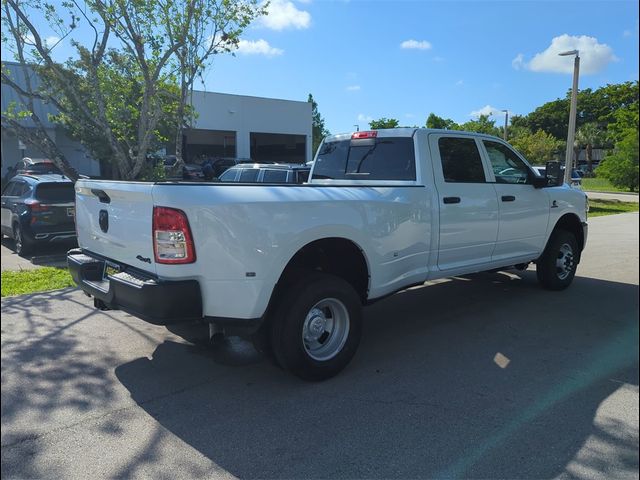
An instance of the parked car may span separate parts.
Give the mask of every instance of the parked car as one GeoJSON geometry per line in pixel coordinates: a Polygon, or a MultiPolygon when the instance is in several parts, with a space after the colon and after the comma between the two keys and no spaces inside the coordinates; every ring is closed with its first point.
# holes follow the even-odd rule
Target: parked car
{"type": "Polygon", "coordinates": [[[76,238],[75,223],[75,195],[73,182],[66,177],[58,174],[47,174],[43,175],[18,175],[12,178],[2,192],[1,203],[1,222],[2,234],[14,239],[16,253],[23,255],[28,253],[40,244],[66,241],[70,241],[76,238]]]}
{"type": "Polygon", "coordinates": [[[16,163],[14,175],[24,174],[29,175],[56,174],[62,174],[62,172],[55,164],[52,160],[44,158],[35,158],[25,157],[16,163]]]}
{"type": "Polygon", "coordinates": [[[236,165],[240,164],[255,163],[249,158],[227,157],[216,157],[205,160],[202,165],[203,169],[204,178],[209,181],[219,177],[222,174],[229,168],[236,165]]]}
{"type": "Polygon", "coordinates": [[[290,183],[301,184],[307,182],[311,168],[310,166],[302,164],[261,164],[255,163],[237,165],[228,169],[219,177],[219,181],[223,182],[264,183],[290,183]]]}
{"type": "MultiPolygon", "coordinates": [[[[571,186],[575,188],[582,188],[582,179],[584,174],[576,169],[572,169],[571,186]]],[[[533,166],[534,170],[541,176],[544,177],[546,173],[546,168],[539,166],[533,166]]],[[[565,167],[561,166],[562,175],[564,175],[565,167]]]]}
{"type": "MultiPolygon", "coordinates": [[[[587,198],[584,192],[559,183],[548,165],[548,176],[538,177],[524,158],[502,139],[480,133],[410,128],[397,128],[328,136],[320,146],[306,185],[278,185],[259,183],[162,183],[113,182],[81,179],[76,183],[79,248],[68,253],[69,271],[81,290],[93,297],[97,309],[121,309],[158,325],[199,320],[209,323],[211,337],[216,333],[253,335],[258,348],[269,349],[280,366],[303,378],[317,381],[336,375],[353,357],[361,339],[363,306],[411,286],[441,278],[506,268],[526,269],[533,261],[540,284],[550,290],[566,290],[574,278],[587,238],[587,198]],[[514,168],[498,179],[493,171],[514,168]],[[109,219],[102,228],[97,219],[109,219]]],[[[282,175],[292,167],[260,166],[235,166],[234,180],[243,174],[265,181],[266,172],[282,175]]],[[[494,301],[500,301],[500,292],[496,288],[494,301]]]]}
{"type": "MultiPolygon", "coordinates": [[[[182,173],[181,177],[183,180],[196,181],[202,181],[204,178],[201,165],[194,163],[185,163],[182,168],[182,173]]],[[[177,162],[177,157],[174,155],[169,155],[163,158],[163,165],[168,179],[173,179],[174,175],[173,170],[177,162]]],[[[179,175],[175,180],[180,178],[179,175]]]]}

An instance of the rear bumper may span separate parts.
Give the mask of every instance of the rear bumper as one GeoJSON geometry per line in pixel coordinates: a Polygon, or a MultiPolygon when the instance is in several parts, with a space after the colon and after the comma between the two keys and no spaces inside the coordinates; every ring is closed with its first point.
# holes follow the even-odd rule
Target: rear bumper
{"type": "Polygon", "coordinates": [[[95,304],[105,309],[122,310],[151,323],[165,325],[202,319],[202,301],[199,283],[195,280],[171,281],[163,281],[148,274],[124,265],[119,265],[120,272],[105,275],[105,266],[113,262],[80,249],[69,250],[67,257],[69,270],[75,283],[87,294],[99,301],[95,304]]]}

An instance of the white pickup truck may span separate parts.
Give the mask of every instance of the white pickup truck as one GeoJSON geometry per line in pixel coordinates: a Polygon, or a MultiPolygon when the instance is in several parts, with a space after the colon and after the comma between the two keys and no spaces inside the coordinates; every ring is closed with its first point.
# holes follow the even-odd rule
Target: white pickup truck
{"type": "Polygon", "coordinates": [[[200,319],[229,334],[253,334],[282,367],[303,378],[315,380],[329,378],[344,368],[354,355],[361,337],[362,306],[405,288],[437,278],[511,267],[523,268],[535,261],[541,285],[557,291],[570,285],[587,238],[587,198],[583,192],[557,183],[558,169],[549,163],[546,177],[539,176],[519,153],[498,137],[456,131],[403,128],[327,136],[317,153],[308,184],[183,183],[179,182],[144,183],[80,179],[76,184],[76,214],[79,248],[68,252],[68,263],[76,284],[93,298],[97,309],[121,309],[156,324],[200,319]]]}

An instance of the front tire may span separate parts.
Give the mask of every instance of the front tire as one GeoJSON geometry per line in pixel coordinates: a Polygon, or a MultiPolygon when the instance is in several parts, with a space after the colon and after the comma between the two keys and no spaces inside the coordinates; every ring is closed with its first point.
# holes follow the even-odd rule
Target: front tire
{"type": "Polygon", "coordinates": [[[542,255],[537,263],[537,276],[538,280],[543,287],[550,290],[564,290],[571,284],[575,275],[579,258],[579,250],[575,235],[565,230],[559,230],[553,233],[542,255]]]}
{"type": "Polygon", "coordinates": [[[274,316],[271,320],[271,345],[277,362],[285,369],[305,380],[318,381],[333,377],[346,367],[353,357],[359,344],[362,330],[362,308],[359,296],[351,285],[341,278],[332,275],[310,271],[281,297],[274,316]]]}

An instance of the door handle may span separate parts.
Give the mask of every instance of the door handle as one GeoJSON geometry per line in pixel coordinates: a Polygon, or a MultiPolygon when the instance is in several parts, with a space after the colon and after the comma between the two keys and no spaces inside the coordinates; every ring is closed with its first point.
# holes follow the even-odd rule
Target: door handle
{"type": "Polygon", "coordinates": [[[456,204],[461,202],[461,201],[460,197],[445,197],[444,196],[443,201],[445,204],[456,204]]]}
{"type": "Polygon", "coordinates": [[[511,202],[515,201],[515,196],[509,195],[504,195],[506,196],[502,196],[501,198],[503,202],[511,202]]]}

